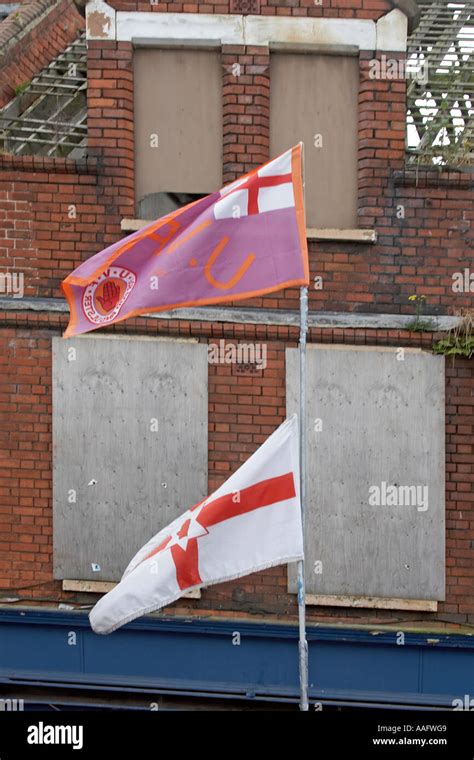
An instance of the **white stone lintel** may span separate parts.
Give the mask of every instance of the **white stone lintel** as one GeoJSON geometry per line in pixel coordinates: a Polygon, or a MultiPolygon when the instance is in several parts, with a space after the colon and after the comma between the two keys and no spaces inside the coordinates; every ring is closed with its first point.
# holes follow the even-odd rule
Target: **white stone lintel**
{"type": "Polygon", "coordinates": [[[297,51],[303,45],[350,47],[366,51],[406,51],[407,29],[407,18],[398,10],[393,10],[377,22],[369,19],[355,19],[246,16],[227,14],[162,13],[148,12],[117,12],[99,0],[92,0],[87,7],[87,39],[116,39],[120,41],[152,40],[171,41],[215,41],[225,45],[244,45],[267,46],[284,44],[288,50],[293,45],[297,51]]]}
{"type": "Polygon", "coordinates": [[[394,9],[379,19],[376,24],[376,49],[380,51],[405,52],[407,48],[407,36],[408,20],[405,14],[398,9],[394,9]]]}

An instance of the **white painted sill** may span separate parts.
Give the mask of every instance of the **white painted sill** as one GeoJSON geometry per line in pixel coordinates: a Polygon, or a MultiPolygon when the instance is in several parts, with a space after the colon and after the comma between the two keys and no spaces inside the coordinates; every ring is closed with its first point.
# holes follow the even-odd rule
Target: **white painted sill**
{"type": "Polygon", "coordinates": [[[438,602],[434,600],[424,600],[372,597],[354,596],[318,595],[307,594],[305,598],[307,606],[330,606],[350,608],[397,610],[437,612],[438,602]]]}
{"type": "MultiPolygon", "coordinates": [[[[350,242],[366,244],[377,242],[377,232],[373,229],[341,229],[319,228],[307,228],[306,232],[308,240],[320,240],[340,242],[350,242]]],[[[152,220],[148,220],[128,218],[121,219],[121,231],[130,233],[135,232],[150,224],[152,220]]]]}
{"type": "MultiPolygon", "coordinates": [[[[62,585],[63,591],[71,591],[84,593],[105,594],[112,590],[118,583],[99,581],[85,581],[68,579],[62,581],[62,585]]],[[[182,594],[182,598],[193,599],[201,599],[201,589],[192,589],[182,594]]]]}

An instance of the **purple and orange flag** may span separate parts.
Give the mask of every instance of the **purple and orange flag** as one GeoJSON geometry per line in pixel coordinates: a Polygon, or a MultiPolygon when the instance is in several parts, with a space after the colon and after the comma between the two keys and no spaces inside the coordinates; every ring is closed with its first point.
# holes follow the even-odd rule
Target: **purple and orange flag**
{"type": "Polygon", "coordinates": [[[309,276],[302,179],[302,148],[300,144],[220,190],[167,215],[105,249],[81,264],[61,284],[70,308],[70,321],[64,337],[77,335],[139,315],[182,307],[204,305],[241,300],[293,286],[309,285],[309,276]]]}

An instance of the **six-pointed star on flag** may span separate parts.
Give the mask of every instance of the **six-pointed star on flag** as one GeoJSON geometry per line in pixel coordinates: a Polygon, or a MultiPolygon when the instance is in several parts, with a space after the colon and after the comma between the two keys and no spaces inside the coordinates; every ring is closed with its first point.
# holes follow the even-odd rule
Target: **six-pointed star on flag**
{"type": "Polygon", "coordinates": [[[191,516],[186,518],[181,525],[178,530],[172,533],[167,548],[177,545],[184,550],[186,550],[188,542],[191,539],[201,537],[209,533],[210,532],[198,522],[198,516],[204,505],[203,503],[197,512],[191,513],[191,516]]]}

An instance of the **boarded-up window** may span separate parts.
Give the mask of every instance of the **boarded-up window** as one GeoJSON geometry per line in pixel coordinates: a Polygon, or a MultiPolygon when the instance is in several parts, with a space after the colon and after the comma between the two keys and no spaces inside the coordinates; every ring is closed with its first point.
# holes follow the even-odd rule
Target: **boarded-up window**
{"type": "Polygon", "coordinates": [[[207,350],[205,345],[191,342],[136,338],[87,337],[68,340],[53,339],[53,489],[54,577],[61,579],[118,581],[134,553],[159,530],[207,494],[207,350]]]}
{"type": "Polygon", "coordinates": [[[300,141],[304,141],[306,214],[308,227],[327,228],[355,228],[357,224],[357,177],[359,58],[327,55],[275,53],[271,55],[270,102],[270,140],[271,156],[277,155],[300,141]]]}
{"type": "MultiPolygon", "coordinates": [[[[307,356],[307,465],[306,572],[307,594],[375,597],[434,601],[444,599],[445,566],[444,553],[445,520],[444,383],[444,359],[419,350],[311,347],[307,356]]],[[[287,349],[287,409],[290,414],[298,408],[298,349],[287,349]]],[[[293,574],[290,589],[295,590],[293,574]]]]}
{"type": "Polygon", "coordinates": [[[205,195],[222,186],[222,75],[220,53],[212,51],[151,49],[137,49],[134,54],[135,139],[135,182],[138,213],[143,218],[169,212],[174,206],[191,199],[187,196],[205,195]]]}

